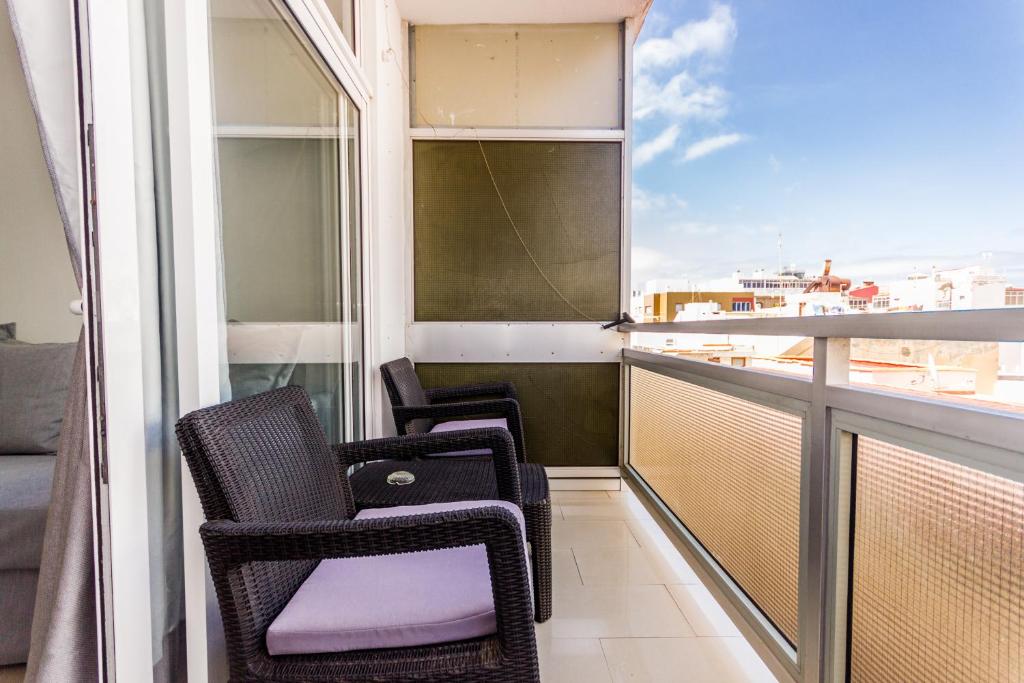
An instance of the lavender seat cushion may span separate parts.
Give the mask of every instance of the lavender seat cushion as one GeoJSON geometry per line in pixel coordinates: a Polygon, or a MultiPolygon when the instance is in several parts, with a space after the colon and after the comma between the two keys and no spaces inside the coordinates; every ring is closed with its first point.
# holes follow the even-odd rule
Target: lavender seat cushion
{"type": "MultiPolygon", "coordinates": [[[[432,433],[496,427],[507,429],[507,420],[503,418],[488,419],[454,420],[437,424],[431,429],[432,433]]],[[[490,456],[493,452],[489,449],[471,449],[473,450],[438,453],[429,457],[449,457],[490,456]]]]}
{"type": "MultiPolygon", "coordinates": [[[[323,560],[302,585],[268,629],[266,641],[269,655],[293,655],[428,645],[492,635],[497,631],[491,584],[485,548],[478,546],[381,556],[323,560]]],[[[521,510],[513,504],[503,501],[465,501],[459,502],[363,510],[355,519],[363,519],[402,516],[493,506],[503,507],[516,515],[525,538],[525,525],[521,510]]]]}

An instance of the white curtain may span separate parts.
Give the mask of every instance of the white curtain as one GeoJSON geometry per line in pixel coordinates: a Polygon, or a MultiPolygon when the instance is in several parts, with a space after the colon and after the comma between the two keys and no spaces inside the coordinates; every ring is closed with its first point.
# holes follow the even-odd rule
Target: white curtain
{"type": "MultiPolygon", "coordinates": [[[[88,681],[97,679],[98,651],[88,426],[87,387],[84,339],[81,335],[64,414],[45,533],[33,622],[26,681],[88,681]]],[[[72,4],[67,0],[7,0],[9,15],[58,208],[77,284],[82,288],[81,253],[78,238],[80,227],[80,203],[75,38],[72,4]]]]}
{"type": "Polygon", "coordinates": [[[82,284],[80,268],[78,233],[80,222],[80,200],[76,84],[77,78],[72,3],[68,0],[6,0],[12,27],[25,75],[32,106],[36,116],[45,159],[50,175],[71,254],[72,265],[80,288],[82,284]]]}

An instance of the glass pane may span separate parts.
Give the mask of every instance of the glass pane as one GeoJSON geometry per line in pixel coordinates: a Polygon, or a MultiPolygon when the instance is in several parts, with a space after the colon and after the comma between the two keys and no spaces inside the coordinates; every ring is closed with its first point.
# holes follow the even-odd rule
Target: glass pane
{"type": "Polygon", "coordinates": [[[619,308],[621,237],[621,144],[614,142],[418,141],[413,144],[415,252],[415,320],[420,321],[519,321],[614,320],[619,308]]]}
{"type": "Polygon", "coordinates": [[[855,519],[853,529],[853,571],[851,589],[850,680],[856,683],[967,681],[1016,682],[1024,678],[1024,485],[861,435],[856,448],[855,519]]]}
{"type": "Polygon", "coordinates": [[[360,345],[358,110],[330,75],[287,12],[270,0],[213,0],[211,34],[217,116],[223,270],[223,300],[231,397],[236,398],[287,385],[305,386],[331,440],[355,436],[360,407],[351,401],[361,388],[351,367],[359,367],[360,345]]]}
{"type": "Polygon", "coordinates": [[[349,46],[355,53],[355,0],[325,0],[328,8],[341,30],[349,46]]]}
{"type": "Polygon", "coordinates": [[[802,417],[634,367],[630,369],[630,463],[670,509],[792,644],[797,641],[800,483],[802,440],[802,417]]]}

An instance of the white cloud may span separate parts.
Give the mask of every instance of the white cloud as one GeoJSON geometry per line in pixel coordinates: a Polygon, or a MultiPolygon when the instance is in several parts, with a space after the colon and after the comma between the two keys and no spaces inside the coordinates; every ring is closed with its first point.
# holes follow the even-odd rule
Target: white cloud
{"type": "Polygon", "coordinates": [[[631,249],[631,282],[636,283],[643,283],[651,280],[680,274],[683,270],[683,264],[664,250],[635,245],[631,249]]]}
{"type": "Polygon", "coordinates": [[[748,136],[738,133],[730,133],[707,138],[699,141],[688,146],[683,157],[683,161],[691,161],[700,158],[742,142],[746,140],[748,136]]]}
{"type": "Polygon", "coordinates": [[[634,69],[638,73],[657,68],[672,67],[697,55],[720,56],[728,52],[734,43],[737,32],[736,25],[731,8],[726,5],[714,5],[707,19],[688,22],[676,28],[669,37],[648,39],[639,44],[634,53],[634,69]]]}
{"type": "Polygon", "coordinates": [[[648,191],[637,185],[632,186],[632,208],[637,212],[666,211],[679,211],[687,208],[687,201],[675,194],[664,194],[648,191]]]}
{"type": "Polygon", "coordinates": [[[692,119],[715,120],[726,114],[728,94],[723,88],[715,84],[700,83],[687,72],[683,71],[673,76],[663,84],[648,76],[639,76],[634,82],[633,114],[636,118],[643,119],[655,114],[667,115],[677,119],[692,119]]]}
{"type": "Polygon", "coordinates": [[[774,154],[770,154],[768,160],[770,166],[773,172],[777,174],[781,169],[782,165],[781,163],[774,154]]]}
{"type": "Polygon", "coordinates": [[[634,166],[641,166],[651,161],[656,157],[672,148],[678,138],[680,131],[679,125],[675,124],[669,126],[654,138],[643,143],[637,146],[633,155],[633,160],[634,166]]]}

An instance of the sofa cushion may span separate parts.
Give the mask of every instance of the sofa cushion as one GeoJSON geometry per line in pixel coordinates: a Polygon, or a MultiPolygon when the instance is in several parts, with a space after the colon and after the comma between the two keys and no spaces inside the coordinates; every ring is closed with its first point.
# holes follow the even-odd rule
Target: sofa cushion
{"type": "Polygon", "coordinates": [[[49,344],[1,343],[0,348],[0,454],[35,454],[54,453],[57,449],[65,401],[70,382],[76,347],[75,343],[49,344]]]}
{"type": "Polygon", "coordinates": [[[16,323],[11,322],[9,323],[4,323],[0,324],[0,342],[8,342],[16,340],[16,323]]]}
{"type": "Polygon", "coordinates": [[[0,550],[0,571],[7,570],[37,569],[40,563],[47,513],[51,498],[52,482],[56,457],[52,455],[6,455],[0,458],[0,550]]]}
{"type": "MultiPolygon", "coordinates": [[[[432,433],[458,431],[462,430],[499,427],[507,430],[507,420],[503,418],[496,418],[492,419],[480,419],[454,420],[436,424],[431,430],[432,433]]],[[[470,449],[472,450],[437,453],[427,457],[455,457],[488,456],[492,455],[491,449],[470,449]]]]}
{"type": "MultiPolygon", "coordinates": [[[[426,645],[481,637],[497,633],[496,619],[485,546],[476,546],[370,557],[323,560],[298,590],[268,629],[267,648],[271,655],[307,654],[426,645]]],[[[493,506],[504,507],[516,515],[525,536],[525,526],[520,508],[506,501],[467,501],[461,502],[363,510],[355,518],[362,519],[402,516],[493,506]]]]}

